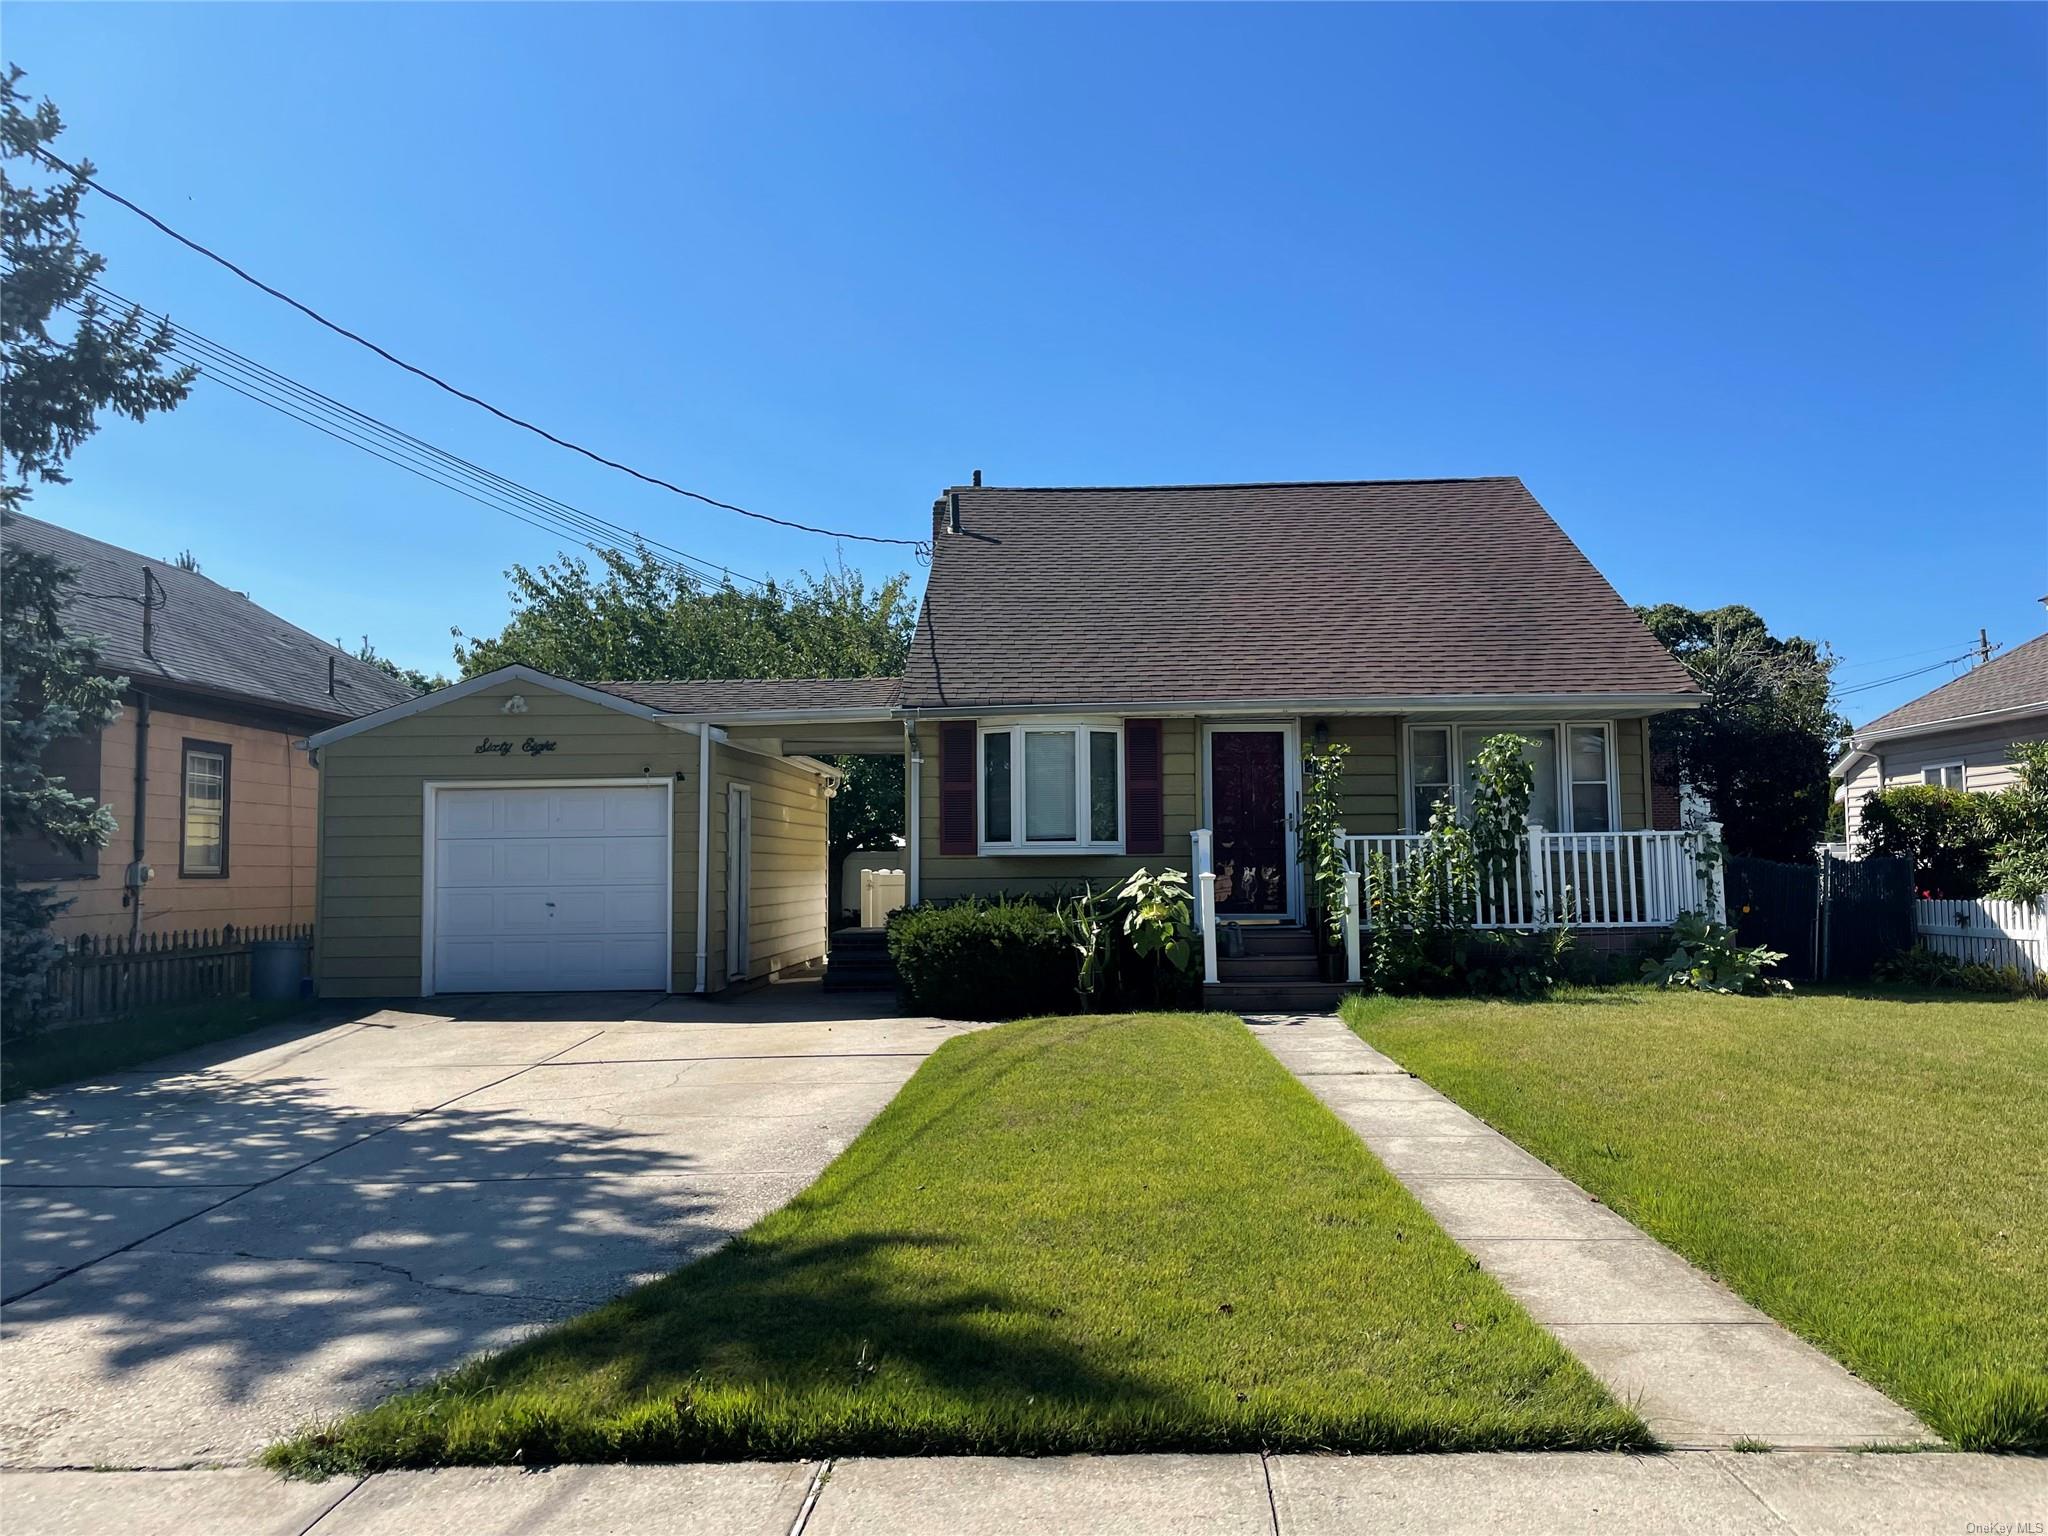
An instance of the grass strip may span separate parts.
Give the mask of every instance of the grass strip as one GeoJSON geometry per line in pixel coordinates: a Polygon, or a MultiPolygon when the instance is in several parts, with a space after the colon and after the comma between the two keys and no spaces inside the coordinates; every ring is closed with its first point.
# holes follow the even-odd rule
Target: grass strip
{"type": "Polygon", "coordinates": [[[268,1464],[302,1476],[453,1464],[809,1457],[848,1454],[1042,1453],[1338,1448],[1362,1451],[1647,1446],[1648,1431],[1456,1247],[1351,1134],[1233,1020],[1217,1014],[1028,1020],[949,1041],[808,1191],[718,1252],[579,1318],[381,1405],[272,1447],[268,1464]]]}

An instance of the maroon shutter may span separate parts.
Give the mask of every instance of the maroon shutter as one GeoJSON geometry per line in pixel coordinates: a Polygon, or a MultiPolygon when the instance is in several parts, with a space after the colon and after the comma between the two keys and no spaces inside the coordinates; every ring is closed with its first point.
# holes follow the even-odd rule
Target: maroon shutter
{"type": "Polygon", "coordinates": [[[939,724],[940,766],[940,853],[951,856],[973,856],[977,851],[976,818],[976,726],[974,721],[946,721],[939,724]]]}
{"type": "Polygon", "coordinates": [[[1125,849],[1130,854],[1154,855],[1164,852],[1163,763],[1163,721],[1156,719],[1131,719],[1124,722],[1125,780],[1125,849]]]}

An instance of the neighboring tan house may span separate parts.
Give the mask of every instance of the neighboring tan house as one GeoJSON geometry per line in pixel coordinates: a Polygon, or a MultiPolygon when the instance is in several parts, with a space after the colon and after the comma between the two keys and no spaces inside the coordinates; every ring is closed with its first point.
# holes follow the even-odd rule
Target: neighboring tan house
{"type": "Polygon", "coordinates": [[[49,555],[78,572],[65,612],[66,627],[97,642],[101,672],[128,679],[118,719],[95,735],[59,739],[45,756],[44,770],[111,808],[119,828],[108,847],[77,856],[46,844],[11,843],[5,854],[21,879],[50,881],[72,904],[53,924],[59,937],[160,935],[191,930],[311,923],[314,906],[316,774],[301,743],[310,732],[414,696],[412,689],[199,574],[26,516],[9,516],[0,532],[7,546],[49,555]]]}
{"type": "Polygon", "coordinates": [[[1438,799],[1469,793],[1469,757],[1489,734],[1516,730],[1528,740],[1551,891],[1570,889],[1586,926],[1651,931],[1699,900],[1690,863],[1680,878],[1679,833],[1650,831],[1649,717],[1700,701],[1689,678],[1516,478],[1431,481],[1073,489],[953,488],[935,504],[932,569],[905,677],[771,682],[567,681],[515,666],[315,735],[323,824],[316,975],[327,996],[606,986],[709,992],[815,961],[828,949],[826,804],[837,778],[817,754],[900,753],[907,773],[907,877],[911,902],[1111,882],[1144,865],[1214,873],[1214,918],[1255,934],[1278,978],[1311,941],[1294,844],[1304,746],[1347,743],[1342,800],[1352,859],[1398,848],[1438,799]]]}
{"type": "Polygon", "coordinates": [[[1857,844],[1863,798],[1882,789],[1924,784],[1987,792],[2003,789],[2015,780],[2015,743],[2048,739],[2048,635],[2043,635],[1991,660],[1855,730],[1845,751],[1831,769],[1844,810],[1847,842],[1857,844]]]}

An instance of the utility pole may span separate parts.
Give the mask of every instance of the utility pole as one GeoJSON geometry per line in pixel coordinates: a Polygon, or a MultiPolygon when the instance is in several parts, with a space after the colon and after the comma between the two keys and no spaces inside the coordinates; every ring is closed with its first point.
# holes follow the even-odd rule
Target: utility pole
{"type": "Polygon", "coordinates": [[[1980,627],[1978,644],[1976,652],[1978,665],[1983,665],[1991,658],[1992,647],[1988,639],[1988,634],[1986,628],[1980,627]]]}

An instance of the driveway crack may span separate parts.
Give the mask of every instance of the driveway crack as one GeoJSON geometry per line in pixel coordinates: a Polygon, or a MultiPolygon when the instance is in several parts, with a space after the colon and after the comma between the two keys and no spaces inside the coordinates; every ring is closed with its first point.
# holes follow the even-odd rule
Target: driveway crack
{"type": "Polygon", "coordinates": [[[525,1291],[514,1293],[482,1290],[453,1283],[424,1278],[403,1266],[386,1261],[364,1258],[339,1258],[315,1255],[278,1255],[239,1250],[196,1249],[181,1247],[158,1247],[151,1252],[193,1257],[230,1258],[269,1263],[298,1263],[345,1267],[367,1267],[399,1277],[414,1285],[446,1294],[486,1300],[577,1307],[590,1305],[587,1299],[563,1297],[525,1291]]]}

